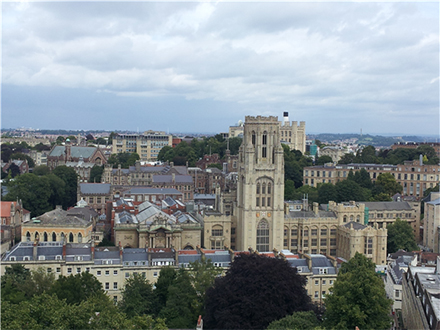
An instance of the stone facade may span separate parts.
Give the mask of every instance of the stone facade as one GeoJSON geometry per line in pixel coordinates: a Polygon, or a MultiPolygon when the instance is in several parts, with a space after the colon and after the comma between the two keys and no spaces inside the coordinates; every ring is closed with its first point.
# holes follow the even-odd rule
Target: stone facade
{"type": "Polygon", "coordinates": [[[236,231],[237,239],[236,246],[237,250],[246,250],[250,247],[259,251],[271,251],[275,248],[279,250],[283,248],[282,244],[284,215],[283,205],[284,199],[284,160],[283,149],[280,142],[280,128],[277,117],[255,117],[247,116],[244,127],[243,141],[239,151],[239,161],[237,191],[237,224],[236,231]]]}
{"type": "Polygon", "coordinates": [[[440,243],[439,245],[440,237],[440,192],[431,193],[430,197],[431,201],[425,203],[424,214],[424,234],[423,245],[431,251],[436,253],[440,253],[440,243]]]}

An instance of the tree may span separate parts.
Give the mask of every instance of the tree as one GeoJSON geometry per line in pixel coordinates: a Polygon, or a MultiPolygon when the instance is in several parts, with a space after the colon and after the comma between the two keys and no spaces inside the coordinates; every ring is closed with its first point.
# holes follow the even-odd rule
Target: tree
{"type": "Polygon", "coordinates": [[[9,181],[8,185],[8,193],[3,200],[14,201],[21,198],[24,208],[31,212],[31,217],[38,216],[52,209],[49,203],[49,199],[51,191],[49,180],[45,177],[39,177],[33,174],[27,173],[17,177],[14,181],[9,181]]]}
{"type": "Polygon", "coordinates": [[[61,145],[64,141],[65,143],[65,138],[62,136],[58,136],[56,140],[56,144],[59,145],[61,145]]]}
{"type": "Polygon", "coordinates": [[[187,271],[182,268],[180,268],[177,273],[174,283],[169,287],[166,305],[160,312],[159,316],[166,319],[166,323],[169,328],[183,329],[188,328],[192,328],[197,321],[198,316],[196,307],[197,295],[196,291],[191,283],[190,277],[187,271]]]}
{"type": "Polygon", "coordinates": [[[313,311],[309,311],[305,312],[296,312],[279,320],[274,321],[270,323],[267,329],[270,330],[310,330],[315,329],[319,327],[320,323],[313,311]]]}
{"type": "Polygon", "coordinates": [[[42,176],[46,175],[50,173],[50,170],[48,166],[44,165],[39,165],[41,166],[36,166],[33,170],[33,174],[34,174],[38,176],[42,176]]]}
{"type": "Polygon", "coordinates": [[[213,287],[207,290],[206,297],[204,325],[209,329],[264,329],[272,322],[298,311],[307,311],[312,309],[312,304],[305,288],[305,278],[298,274],[296,268],[291,267],[288,262],[281,259],[267,257],[255,254],[247,254],[243,253],[236,256],[230,268],[224,277],[216,279],[213,287]]]}
{"type": "Polygon", "coordinates": [[[62,179],[65,183],[65,197],[62,205],[64,209],[75,205],[77,201],[77,184],[78,176],[73,168],[63,165],[55,168],[51,173],[62,179]]]}
{"type": "Polygon", "coordinates": [[[88,272],[81,272],[83,273],[67,276],[61,275],[55,282],[50,292],[52,294],[56,294],[59,300],[66,299],[67,304],[79,304],[84,301],[92,297],[95,297],[99,299],[105,299],[102,297],[107,297],[105,292],[102,288],[102,284],[93,275],[88,272]]]}
{"type": "Polygon", "coordinates": [[[153,306],[153,292],[152,285],[146,278],[139,274],[134,274],[126,280],[124,288],[122,292],[122,299],[120,303],[120,309],[130,317],[136,316],[140,316],[144,314],[152,314],[153,306]]]}
{"type": "Polygon", "coordinates": [[[364,188],[371,189],[373,185],[369,173],[363,168],[360,170],[355,172],[353,180],[357,183],[362,187],[364,188]]]}
{"type": "Polygon", "coordinates": [[[295,192],[295,185],[293,181],[291,180],[287,180],[285,181],[284,190],[284,200],[294,200],[295,192]]]}
{"type": "Polygon", "coordinates": [[[381,173],[377,178],[376,182],[375,180],[375,185],[372,191],[373,195],[377,195],[381,193],[385,193],[389,195],[390,197],[396,194],[397,193],[402,193],[403,189],[403,188],[396,180],[392,174],[388,173],[381,173]]]}
{"type": "Polygon", "coordinates": [[[416,242],[414,232],[410,224],[407,222],[397,218],[395,222],[387,226],[387,253],[394,253],[401,249],[408,251],[418,251],[419,249],[416,242]]]}
{"type": "Polygon", "coordinates": [[[62,179],[57,176],[53,174],[49,174],[43,177],[43,178],[47,179],[49,183],[50,187],[50,195],[48,201],[52,208],[53,209],[54,209],[59,205],[63,205],[66,194],[66,184],[62,179]]]}
{"type": "Polygon", "coordinates": [[[94,141],[95,139],[91,133],[90,133],[86,135],[86,141],[94,141]]]}
{"type": "Polygon", "coordinates": [[[22,160],[26,160],[30,168],[33,168],[35,165],[35,163],[33,159],[29,156],[22,153],[15,153],[11,155],[10,158],[14,160],[17,159],[22,160]]]}
{"type": "Polygon", "coordinates": [[[155,285],[154,295],[155,297],[155,302],[153,307],[155,315],[159,315],[160,312],[166,305],[168,294],[168,289],[173,283],[177,275],[175,270],[171,267],[162,267],[160,271],[159,276],[155,285]]]}
{"type": "Polygon", "coordinates": [[[94,165],[91,170],[89,182],[101,183],[102,174],[104,170],[104,166],[102,165],[103,166],[94,165]]]}
{"type": "Polygon", "coordinates": [[[334,329],[355,329],[356,326],[362,329],[389,329],[391,324],[390,311],[392,301],[386,297],[384,284],[379,275],[375,273],[375,266],[373,262],[360,253],[356,253],[354,257],[347,262],[343,263],[333,287],[325,298],[324,327],[334,329]]]}
{"type": "MultiPolygon", "coordinates": [[[[30,296],[26,296],[26,292],[24,290],[24,283],[29,279],[31,275],[29,270],[25,268],[22,264],[14,264],[9,267],[5,267],[5,274],[1,278],[1,297],[2,305],[6,301],[16,304],[27,299],[30,296]]],[[[2,314],[3,312],[3,305],[2,307],[2,314]]]]}
{"type": "Polygon", "coordinates": [[[20,175],[20,170],[19,166],[14,163],[11,163],[8,169],[8,173],[12,174],[11,175],[11,178],[14,178],[20,175]]]}
{"type": "Polygon", "coordinates": [[[346,155],[345,153],[339,161],[338,164],[347,164],[354,163],[355,161],[356,156],[352,153],[347,153],[346,155]]]}
{"type": "Polygon", "coordinates": [[[323,183],[318,186],[318,192],[319,196],[318,201],[319,204],[326,204],[330,201],[337,201],[338,199],[338,195],[337,191],[336,186],[330,183],[323,183]]]}
{"type": "Polygon", "coordinates": [[[323,165],[327,163],[333,163],[333,159],[329,156],[327,155],[323,155],[325,156],[318,157],[316,161],[315,160],[315,165],[323,165]]]}
{"type": "Polygon", "coordinates": [[[357,201],[365,201],[369,199],[366,188],[365,190],[358,184],[354,181],[350,180],[344,180],[336,183],[336,188],[338,196],[337,202],[344,202],[352,200],[357,201]]]}

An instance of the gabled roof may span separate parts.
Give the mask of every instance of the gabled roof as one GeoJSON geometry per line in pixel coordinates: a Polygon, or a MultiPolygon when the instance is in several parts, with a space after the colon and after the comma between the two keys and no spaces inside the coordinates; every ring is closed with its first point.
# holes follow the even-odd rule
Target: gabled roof
{"type": "Polygon", "coordinates": [[[379,211],[381,210],[386,211],[390,210],[391,211],[397,210],[395,211],[402,210],[412,210],[412,209],[408,202],[400,201],[402,202],[363,202],[363,204],[371,210],[375,210],[379,211]]]}
{"type": "Polygon", "coordinates": [[[81,194],[91,194],[89,195],[98,194],[110,194],[110,192],[111,184],[107,183],[80,183],[80,190],[81,194]]]}
{"type": "MultiPolygon", "coordinates": [[[[173,176],[171,175],[154,175],[153,178],[153,183],[172,183],[173,181],[173,176]]],[[[175,175],[174,178],[174,182],[177,183],[192,183],[193,181],[192,176],[190,175],[175,175]]]]}
{"type": "Polygon", "coordinates": [[[0,203],[1,207],[0,216],[3,217],[10,217],[11,215],[11,207],[12,203],[15,207],[17,203],[18,202],[1,201],[0,203]]]}
{"type": "MultiPolygon", "coordinates": [[[[88,158],[92,156],[98,149],[99,148],[93,147],[89,147],[71,146],[71,157],[76,158],[82,157],[84,158],[88,158]]],[[[65,155],[65,150],[66,150],[65,146],[55,146],[51,151],[49,155],[47,156],[53,157],[57,157],[65,155]]]]}

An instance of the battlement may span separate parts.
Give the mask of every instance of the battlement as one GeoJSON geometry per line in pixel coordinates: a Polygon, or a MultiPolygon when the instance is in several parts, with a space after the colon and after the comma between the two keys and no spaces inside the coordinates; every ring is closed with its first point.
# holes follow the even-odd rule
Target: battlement
{"type": "Polygon", "coordinates": [[[245,119],[245,124],[248,123],[278,123],[278,117],[276,116],[267,116],[269,117],[262,116],[258,115],[260,116],[246,116],[245,119]]]}

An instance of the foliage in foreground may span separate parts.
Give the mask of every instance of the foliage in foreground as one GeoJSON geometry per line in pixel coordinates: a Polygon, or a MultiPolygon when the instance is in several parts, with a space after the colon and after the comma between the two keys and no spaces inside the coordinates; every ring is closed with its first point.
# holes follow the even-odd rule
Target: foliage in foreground
{"type": "Polygon", "coordinates": [[[207,290],[205,307],[204,326],[208,329],[264,329],[272,322],[298,311],[307,311],[312,310],[313,306],[305,288],[305,278],[298,274],[295,268],[291,267],[288,262],[280,259],[266,257],[254,254],[240,254],[235,259],[225,276],[215,280],[214,286],[207,290]]]}
{"type": "Polygon", "coordinates": [[[270,330],[315,330],[320,329],[320,323],[313,311],[306,312],[296,312],[279,320],[271,322],[267,329],[270,330]]]}
{"type": "Polygon", "coordinates": [[[419,249],[416,242],[414,233],[412,228],[409,223],[398,218],[395,222],[387,226],[387,253],[394,253],[401,249],[408,251],[418,251],[419,249]]]}
{"type": "Polygon", "coordinates": [[[326,310],[324,314],[324,327],[334,329],[355,329],[356,326],[362,329],[389,329],[391,324],[390,311],[392,301],[386,297],[384,284],[379,275],[375,273],[375,266],[373,262],[357,252],[356,255],[347,262],[342,265],[333,287],[325,298],[325,302],[326,310]]]}

